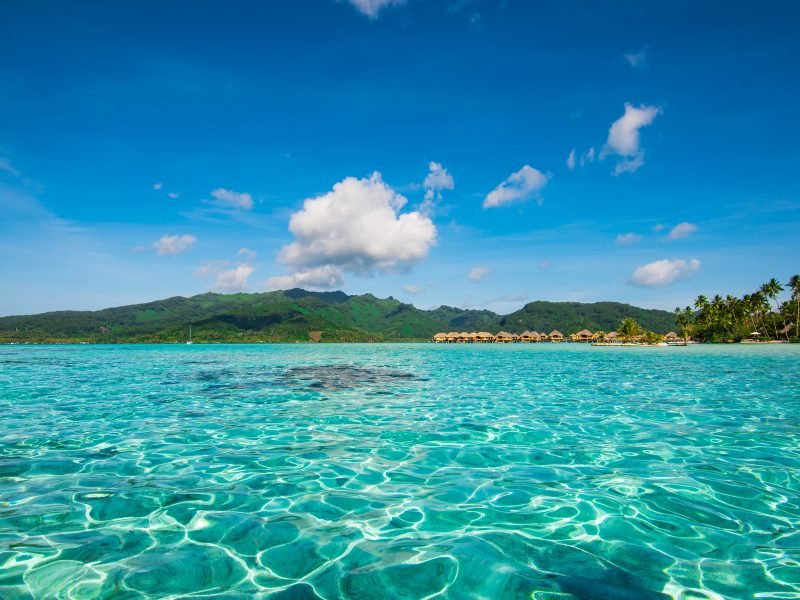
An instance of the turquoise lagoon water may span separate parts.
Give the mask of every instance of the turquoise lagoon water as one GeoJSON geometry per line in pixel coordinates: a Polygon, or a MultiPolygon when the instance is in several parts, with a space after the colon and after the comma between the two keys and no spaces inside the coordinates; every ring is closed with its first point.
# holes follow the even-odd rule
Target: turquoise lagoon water
{"type": "Polygon", "coordinates": [[[443,346],[427,345],[368,345],[1,347],[0,359],[0,598],[161,598],[165,597],[594,599],[800,598],[800,346],[649,348],[594,348],[574,345],[443,346]]]}

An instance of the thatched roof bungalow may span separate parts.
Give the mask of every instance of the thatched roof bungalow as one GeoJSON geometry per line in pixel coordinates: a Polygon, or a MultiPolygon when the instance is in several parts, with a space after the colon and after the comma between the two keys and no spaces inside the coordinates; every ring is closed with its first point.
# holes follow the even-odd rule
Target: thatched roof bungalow
{"type": "Polygon", "coordinates": [[[668,342],[673,341],[678,341],[680,338],[675,332],[671,331],[666,334],[664,339],[668,342]]]}
{"type": "Polygon", "coordinates": [[[592,341],[593,337],[592,332],[586,329],[584,329],[575,334],[576,341],[581,342],[588,342],[592,341]]]}
{"type": "Polygon", "coordinates": [[[552,330],[548,336],[549,340],[552,342],[562,342],[564,338],[562,333],[561,332],[557,330],[552,330]]]}
{"type": "Polygon", "coordinates": [[[533,333],[529,331],[525,330],[519,337],[520,341],[525,343],[529,343],[533,341],[533,333]]]}
{"type": "Polygon", "coordinates": [[[460,334],[457,332],[449,332],[447,335],[447,342],[450,343],[454,343],[458,342],[460,334]]]}
{"type": "Polygon", "coordinates": [[[619,334],[615,331],[611,331],[605,335],[605,339],[608,341],[614,341],[618,339],[619,338],[619,334]]]}
{"type": "Polygon", "coordinates": [[[488,332],[477,332],[475,341],[479,343],[490,343],[494,341],[494,335],[488,332]]]}
{"type": "Polygon", "coordinates": [[[502,331],[494,336],[494,341],[498,343],[508,343],[513,342],[513,337],[509,332],[502,331]]]}
{"type": "Polygon", "coordinates": [[[534,331],[530,333],[532,338],[531,341],[534,342],[538,342],[542,341],[542,334],[539,333],[535,331],[534,331]]]}
{"type": "Polygon", "coordinates": [[[445,333],[436,333],[433,337],[433,341],[436,343],[446,343],[447,341],[447,334],[445,333]]]}

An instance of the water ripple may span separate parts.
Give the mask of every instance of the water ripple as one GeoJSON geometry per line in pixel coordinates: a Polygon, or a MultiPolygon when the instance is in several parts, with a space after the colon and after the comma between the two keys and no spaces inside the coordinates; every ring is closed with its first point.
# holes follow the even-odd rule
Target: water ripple
{"type": "Polygon", "coordinates": [[[0,347],[0,596],[12,598],[178,598],[436,598],[633,599],[800,598],[800,347],[591,348],[574,346],[441,347],[430,345],[199,346],[186,347],[0,347]]]}

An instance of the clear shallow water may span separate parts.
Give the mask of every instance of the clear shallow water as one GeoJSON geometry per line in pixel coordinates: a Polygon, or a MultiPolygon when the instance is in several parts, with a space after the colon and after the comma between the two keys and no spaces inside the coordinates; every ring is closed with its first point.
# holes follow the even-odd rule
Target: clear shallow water
{"type": "Polygon", "coordinates": [[[237,597],[300,598],[534,598],[538,600],[594,599],[800,598],[800,347],[593,348],[575,345],[458,346],[384,345],[196,346],[0,347],[0,598],[74,598],[237,597]]]}

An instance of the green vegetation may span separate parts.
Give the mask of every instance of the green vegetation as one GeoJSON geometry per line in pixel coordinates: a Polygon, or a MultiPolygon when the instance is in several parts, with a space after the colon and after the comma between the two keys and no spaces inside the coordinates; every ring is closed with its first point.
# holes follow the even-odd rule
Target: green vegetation
{"type": "Polygon", "coordinates": [[[746,294],[740,298],[729,295],[724,298],[717,294],[711,300],[701,294],[696,300],[693,307],[674,310],[680,333],[686,338],[693,337],[703,341],[716,342],[736,342],[748,339],[755,340],[781,340],[798,341],[798,323],[800,323],[800,275],[793,275],[787,285],[791,293],[790,299],[782,303],[778,303],[778,296],[784,289],[783,284],[773,278],[751,294],[746,294]]]}
{"type": "Polygon", "coordinates": [[[648,329],[666,331],[675,327],[675,318],[670,312],[643,309],[620,303],[602,302],[592,304],[541,302],[532,302],[516,312],[502,316],[487,310],[468,310],[445,306],[432,310],[422,310],[393,298],[379,299],[370,294],[353,296],[340,292],[311,292],[299,289],[276,292],[226,295],[207,293],[188,298],[176,297],[150,303],[112,308],[96,311],[66,311],[0,318],[0,343],[174,343],[187,341],[190,324],[194,341],[200,343],[243,342],[283,342],[308,341],[310,332],[320,332],[322,342],[361,341],[428,341],[435,332],[445,331],[549,331],[556,329],[566,332],[577,331],[584,328],[610,330],[624,317],[634,317],[648,329]]]}
{"type": "Polygon", "coordinates": [[[621,322],[618,328],[618,334],[622,337],[623,341],[628,342],[632,341],[634,337],[638,337],[642,335],[643,331],[642,327],[638,324],[636,320],[632,318],[624,318],[621,322]]]}

